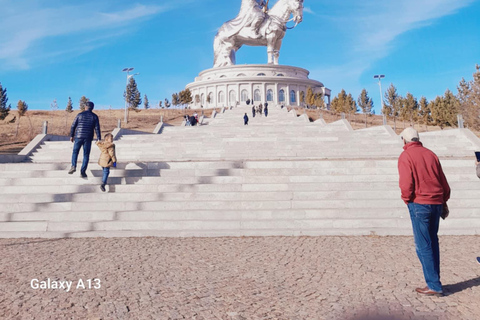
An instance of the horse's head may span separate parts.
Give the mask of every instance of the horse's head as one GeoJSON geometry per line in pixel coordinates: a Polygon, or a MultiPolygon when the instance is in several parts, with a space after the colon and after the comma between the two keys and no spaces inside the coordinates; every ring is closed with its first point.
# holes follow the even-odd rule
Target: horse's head
{"type": "Polygon", "coordinates": [[[289,4],[293,17],[293,21],[296,23],[294,24],[299,24],[303,19],[303,7],[304,0],[289,0],[289,4]]]}

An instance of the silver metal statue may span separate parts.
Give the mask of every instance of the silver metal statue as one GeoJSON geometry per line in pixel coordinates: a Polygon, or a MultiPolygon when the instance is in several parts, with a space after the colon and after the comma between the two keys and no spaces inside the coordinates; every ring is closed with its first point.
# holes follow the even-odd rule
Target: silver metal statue
{"type": "Polygon", "coordinates": [[[242,0],[241,8],[237,17],[225,23],[219,30],[215,38],[214,45],[214,67],[219,67],[235,65],[236,61],[235,54],[243,45],[256,46],[267,46],[268,63],[278,65],[279,54],[283,38],[287,29],[287,22],[294,21],[296,26],[303,20],[303,0],[279,0],[272,8],[268,10],[268,1],[260,0],[242,0]],[[289,20],[291,15],[293,15],[293,19],[289,20]]]}

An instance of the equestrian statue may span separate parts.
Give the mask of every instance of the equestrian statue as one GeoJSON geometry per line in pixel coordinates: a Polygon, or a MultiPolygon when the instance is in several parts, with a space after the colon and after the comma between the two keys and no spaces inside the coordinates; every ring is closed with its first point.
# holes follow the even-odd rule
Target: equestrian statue
{"type": "Polygon", "coordinates": [[[214,41],[214,67],[221,67],[235,65],[236,61],[236,53],[243,45],[256,46],[267,46],[268,63],[278,65],[279,54],[282,42],[287,29],[291,29],[298,25],[303,19],[303,0],[278,0],[276,4],[270,9],[268,9],[268,1],[260,0],[242,0],[241,8],[238,16],[222,25],[217,34],[214,41]],[[295,23],[294,27],[288,28],[287,23],[291,21],[295,23]]]}

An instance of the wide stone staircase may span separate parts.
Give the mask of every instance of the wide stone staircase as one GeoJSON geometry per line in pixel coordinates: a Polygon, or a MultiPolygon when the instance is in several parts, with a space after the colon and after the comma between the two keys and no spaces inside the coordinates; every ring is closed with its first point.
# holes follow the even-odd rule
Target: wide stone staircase
{"type": "MultiPolygon", "coordinates": [[[[165,127],[160,135],[124,135],[117,142],[118,168],[111,170],[107,192],[100,192],[101,169],[96,163],[100,151],[93,145],[87,180],[67,173],[72,147],[71,142],[44,142],[31,157],[30,163],[0,164],[0,237],[10,237],[219,236],[319,235],[411,235],[411,227],[407,208],[401,200],[398,185],[397,159],[402,150],[402,141],[391,128],[382,126],[354,131],[345,119],[327,125],[322,121],[311,123],[303,116],[278,108],[271,108],[268,118],[251,115],[250,109],[239,107],[219,113],[204,126],[192,127],[165,127]],[[243,115],[247,111],[250,121],[248,126],[243,126],[243,115]]],[[[480,140],[465,128],[440,132],[420,133],[421,140],[439,156],[452,189],[451,216],[441,224],[441,234],[480,234],[480,182],[475,174],[473,151],[480,150],[480,140]]]]}

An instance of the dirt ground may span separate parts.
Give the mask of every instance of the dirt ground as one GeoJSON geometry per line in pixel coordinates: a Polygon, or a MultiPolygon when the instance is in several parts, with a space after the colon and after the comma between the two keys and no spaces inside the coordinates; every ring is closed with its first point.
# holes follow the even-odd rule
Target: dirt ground
{"type": "MultiPolygon", "coordinates": [[[[49,111],[29,111],[18,122],[18,115],[16,111],[12,111],[4,121],[0,121],[0,154],[15,154],[22,150],[36,135],[41,133],[44,121],[48,121],[48,133],[56,135],[68,135],[72,121],[79,112],[78,110],[68,114],[64,111],[49,111]]],[[[124,109],[110,110],[95,110],[95,112],[100,118],[102,134],[112,132],[117,126],[118,119],[122,119],[122,127],[124,128],[148,132],[152,132],[155,127],[163,115],[165,123],[172,125],[180,125],[185,114],[191,115],[196,112],[201,114],[202,110],[157,109],[141,110],[137,112],[133,111],[129,112],[128,124],[123,124],[124,114],[124,109]]],[[[341,115],[325,110],[305,110],[312,122],[322,117],[328,123],[341,119],[341,115]]],[[[350,122],[354,129],[360,129],[365,128],[365,116],[362,114],[346,115],[346,119],[350,122]]],[[[367,116],[367,127],[382,125],[383,121],[381,115],[367,116]]],[[[396,129],[397,134],[401,133],[404,127],[410,125],[397,120],[396,129]]],[[[210,117],[214,109],[203,109],[205,117],[210,117]]],[[[421,132],[426,131],[425,126],[416,124],[415,128],[421,132]]],[[[441,130],[439,127],[429,126],[427,131],[441,130]]],[[[393,129],[394,125],[393,120],[389,119],[388,123],[393,129]]],[[[300,114],[304,112],[301,108],[297,112],[300,114]]],[[[480,133],[476,132],[479,137],[480,133]]],[[[219,107],[216,111],[220,111],[219,107]]]]}

